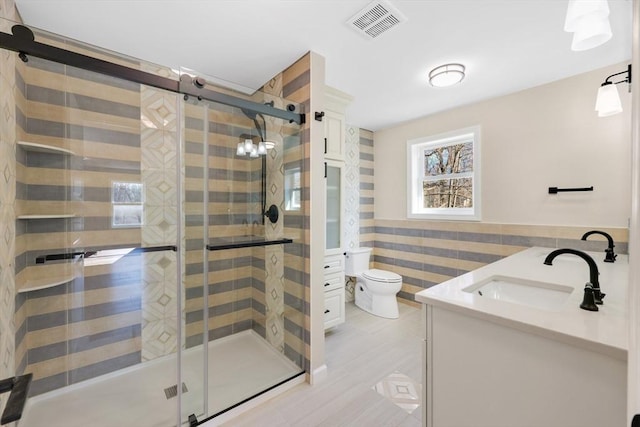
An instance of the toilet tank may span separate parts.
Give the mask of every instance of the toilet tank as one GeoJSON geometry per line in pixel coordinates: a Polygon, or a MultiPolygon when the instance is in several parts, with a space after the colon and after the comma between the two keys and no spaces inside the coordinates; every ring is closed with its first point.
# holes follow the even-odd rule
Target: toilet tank
{"type": "Polygon", "coordinates": [[[364,271],[369,269],[369,265],[370,255],[372,249],[367,247],[361,248],[356,248],[346,252],[345,267],[345,275],[351,276],[355,276],[360,273],[364,271]]]}

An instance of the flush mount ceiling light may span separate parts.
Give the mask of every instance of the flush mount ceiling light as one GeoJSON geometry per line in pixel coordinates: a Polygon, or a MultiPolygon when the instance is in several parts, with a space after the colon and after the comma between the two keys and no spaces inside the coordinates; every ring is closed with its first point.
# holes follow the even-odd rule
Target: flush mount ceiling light
{"type": "Polygon", "coordinates": [[[612,33],[608,17],[610,13],[607,0],[569,0],[565,22],[564,30],[570,32],[574,32],[571,48],[574,51],[581,51],[593,48],[601,45],[608,41],[612,37],[612,33]]]}
{"type": "Polygon", "coordinates": [[[628,82],[630,91],[631,79],[631,65],[628,65],[628,69],[622,72],[613,74],[607,77],[600,87],[598,91],[595,109],[598,113],[598,117],[607,117],[619,113],[623,111],[616,85],[617,84],[628,82]],[[616,76],[620,76],[621,75],[626,75],[624,79],[616,82],[610,81],[610,79],[616,76]]]}
{"type": "Polygon", "coordinates": [[[461,82],[465,76],[465,66],[457,63],[450,63],[452,64],[447,64],[434,68],[429,74],[429,83],[435,87],[445,87],[454,85],[461,82]]]}

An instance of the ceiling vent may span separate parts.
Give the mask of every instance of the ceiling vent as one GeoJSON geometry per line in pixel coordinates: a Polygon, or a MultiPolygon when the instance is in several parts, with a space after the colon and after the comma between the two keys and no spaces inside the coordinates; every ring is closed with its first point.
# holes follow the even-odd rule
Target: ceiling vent
{"type": "Polygon", "coordinates": [[[381,0],[372,2],[347,21],[348,25],[367,38],[372,39],[377,37],[407,20],[408,19],[386,0],[381,0]]]}

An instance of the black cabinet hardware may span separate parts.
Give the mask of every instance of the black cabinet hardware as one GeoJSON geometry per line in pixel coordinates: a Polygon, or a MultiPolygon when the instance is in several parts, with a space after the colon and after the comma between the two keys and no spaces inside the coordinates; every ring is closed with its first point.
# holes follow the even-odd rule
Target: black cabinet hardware
{"type": "Polygon", "coordinates": [[[325,114],[324,112],[315,112],[315,120],[318,121],[322,121],[325,114]]]}

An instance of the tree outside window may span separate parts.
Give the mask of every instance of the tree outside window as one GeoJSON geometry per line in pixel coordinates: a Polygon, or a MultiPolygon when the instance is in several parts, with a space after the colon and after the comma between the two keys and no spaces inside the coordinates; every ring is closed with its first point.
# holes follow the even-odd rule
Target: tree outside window
{"type": "Polygon", "coordinates": [[[408,218],[459,219],[479,219],[479,128],[472,128],[436,136],[408,141],[407,159],[408,163],[408,218]]]}
{"type": "Polygon", "coordinates": [[[118,182],[114,181],[112,184],[112,227],[139,227],[142,225],[143,207],[143,184],[131,182],[118,182]]]}

